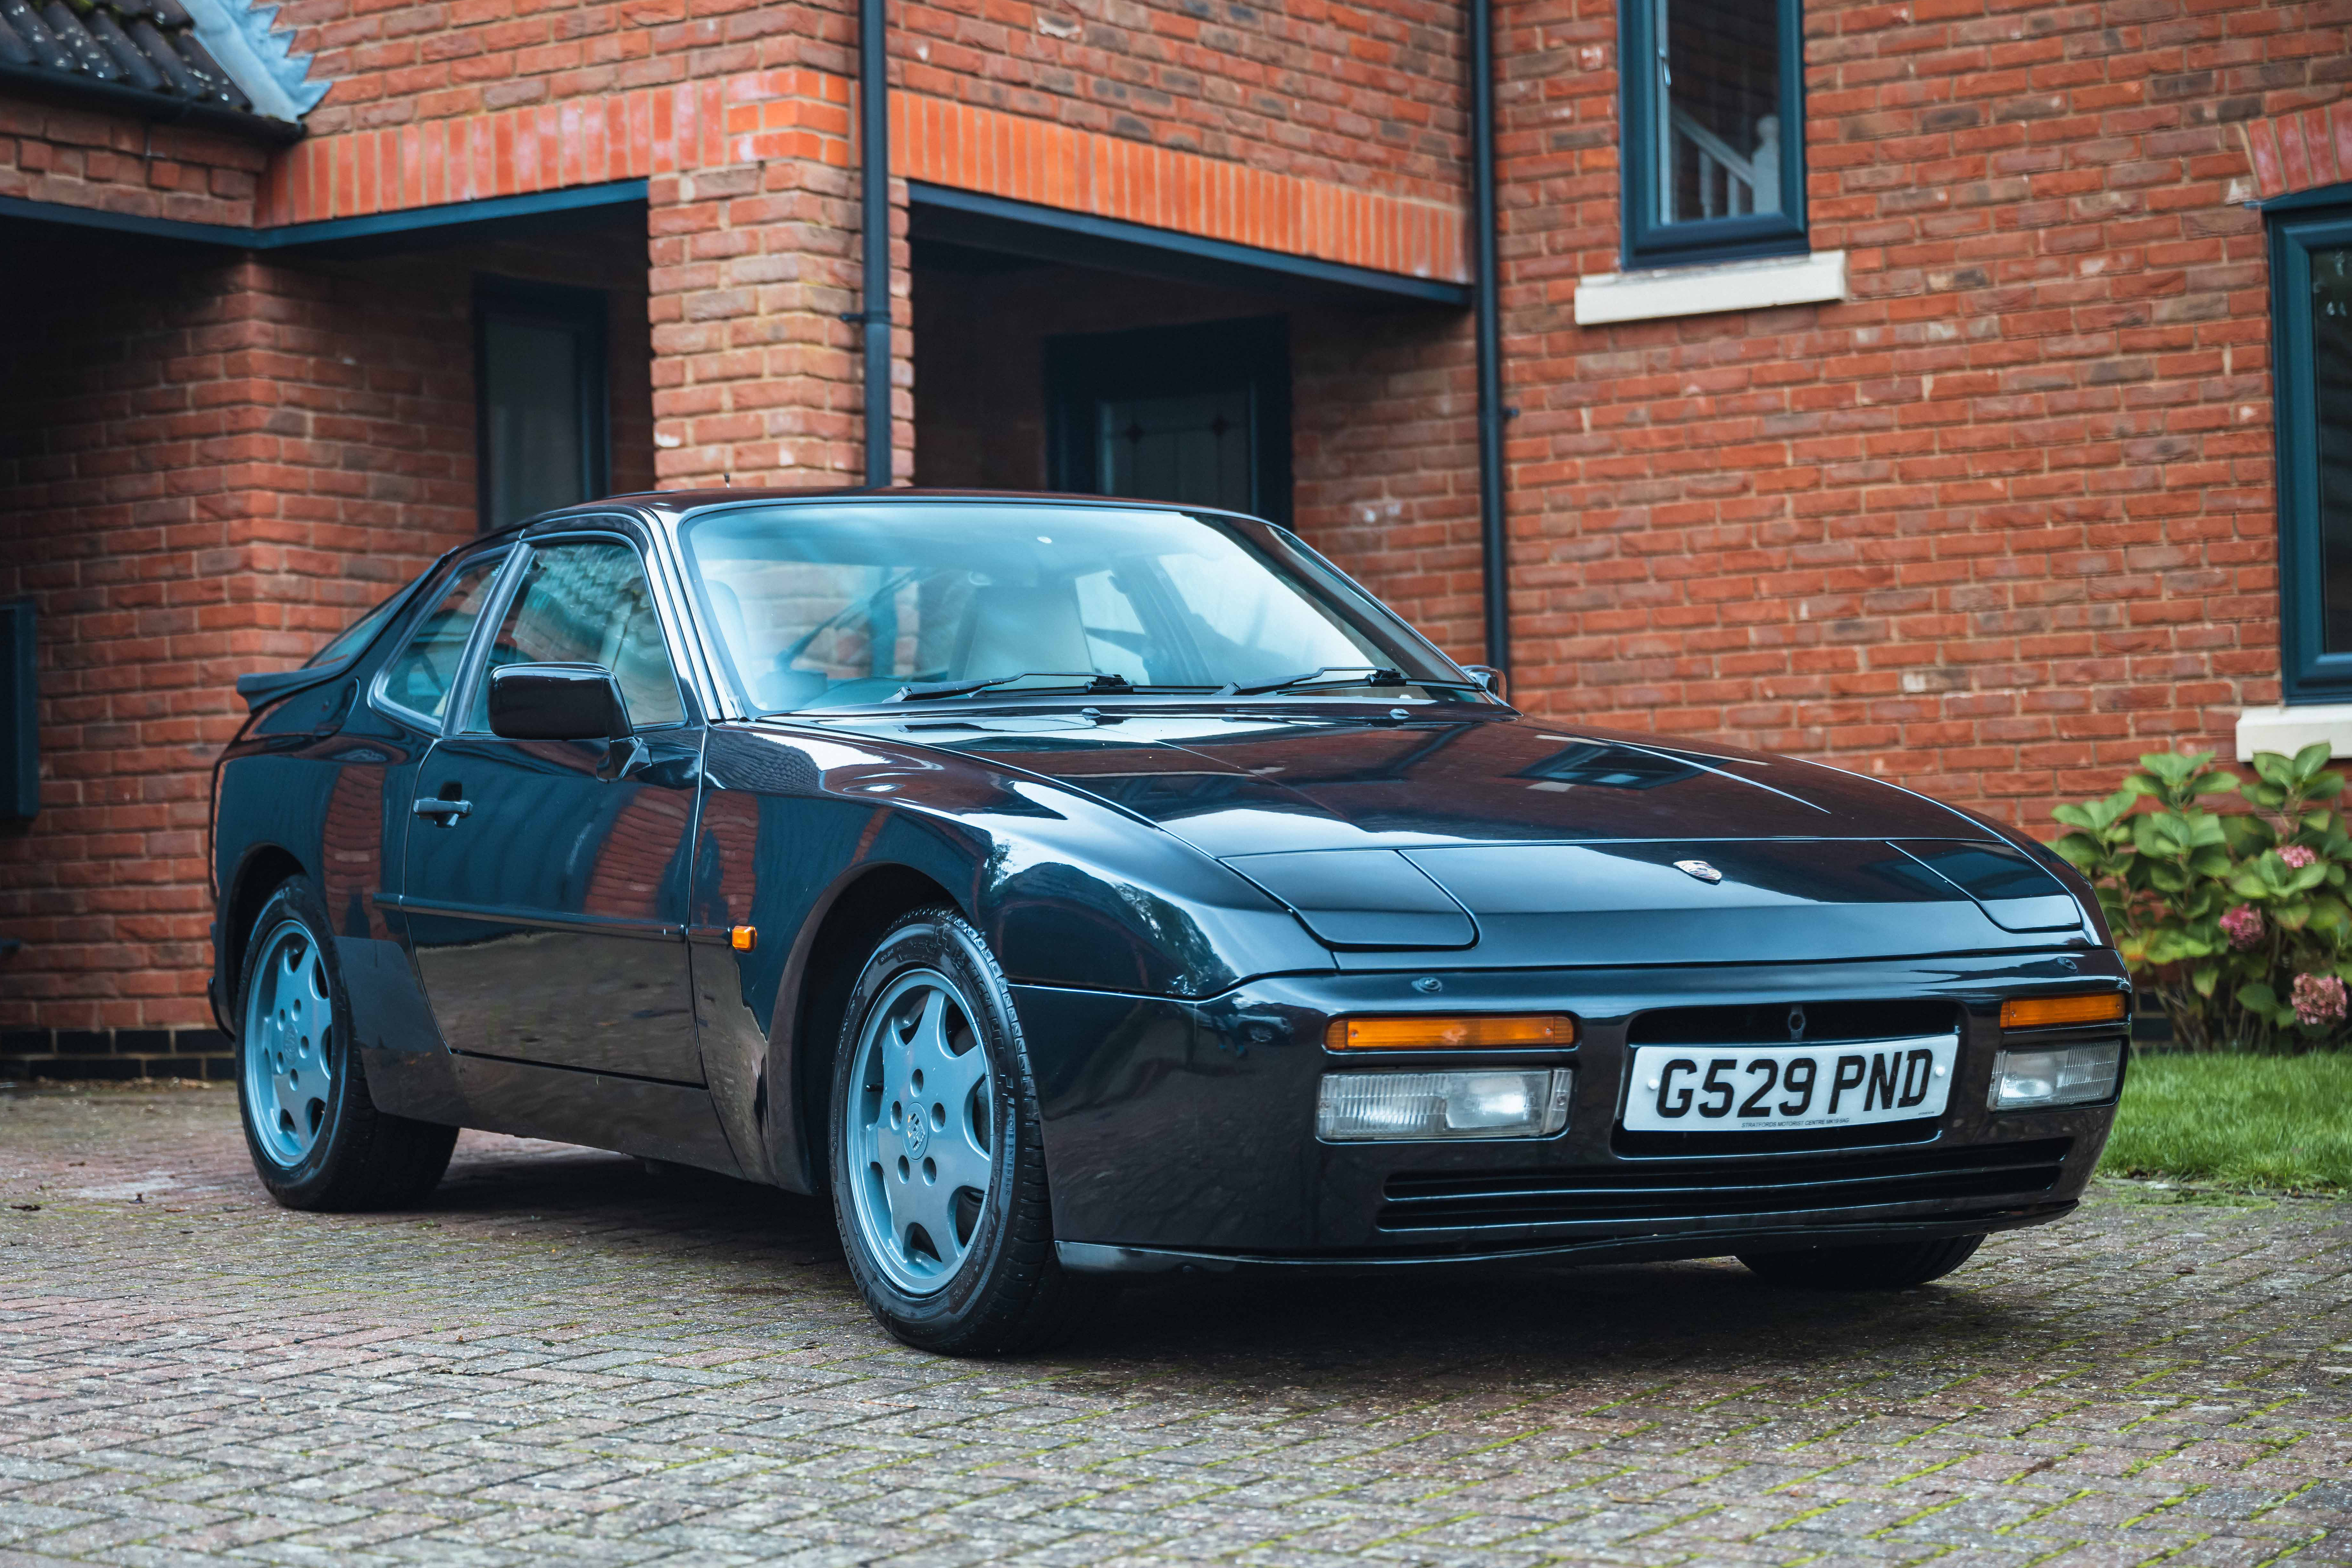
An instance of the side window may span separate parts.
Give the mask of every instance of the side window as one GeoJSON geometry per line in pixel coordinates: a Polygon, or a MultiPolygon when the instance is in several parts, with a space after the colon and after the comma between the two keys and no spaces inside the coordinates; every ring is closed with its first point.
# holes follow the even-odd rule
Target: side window
{"type": "Polygon", "coordinates": [[[1622,0],[1621,65],[1624,88],[1622,142],[1624,247],[1628,267],[1796,252],[1804,250],[1801,0],[1622,0]]]}
{"type": "Polygon", "coordinates": [[[381,689],[385,700],[436,723],[444,717],[450,689],[458,676],[466,647],[484,609],[488,592],[504,555],[470,561],[459,570],[432,611],[420,622],[399,654],[386,664],[381,689]]]}
{"type": "MultiPolygon", "coordinates": [[[[521,663],[585,663],[604,666],[617,678],[633,725],[643,728],[684,721],[685,711],[643,565],[635,549],[618,541],[562,542],[536,548],[490,646],[488,667],[521,663]]],[[[476,685],[467,729],[488,731],[487,679],[476,685]]]]}

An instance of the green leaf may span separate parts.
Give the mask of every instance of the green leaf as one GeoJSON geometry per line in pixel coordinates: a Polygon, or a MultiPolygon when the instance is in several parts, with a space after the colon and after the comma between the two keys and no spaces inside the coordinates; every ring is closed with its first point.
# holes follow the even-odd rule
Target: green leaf
{"type": "Polygon", "coordinates": [[[2266,1013],[2277,1007],[2278,1002],[2275,993],[2270,985],[2257,981],[2240,986],[2234,998],[2240,1005],[2251,1011],[2266,1013]]]}

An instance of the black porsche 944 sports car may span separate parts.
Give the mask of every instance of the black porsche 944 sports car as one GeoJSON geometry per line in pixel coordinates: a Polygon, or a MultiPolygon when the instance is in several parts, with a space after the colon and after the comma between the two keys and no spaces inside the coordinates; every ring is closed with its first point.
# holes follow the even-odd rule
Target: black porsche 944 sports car
{"type": "Polygon", "coordinates": [[[251,1157],[282,1203],[320,1209],[416,1201],[439,1179],[458,1126],[527,1132],[829,1195],[856,1279],[883,1322],[912,1344],[974,1353],[1041,1344],[1118,1276],[1167,1270],[1738,1257],[1765,1276],[1826,1285],[1904,1287],[1955,1268],[1987,1234],[2071,1210],[2105,1140],[2125,1065],[2128,982],[2087,887],[2031,840],[1894,786],[1780,756],[1599,731],[1518,712],[1286,531],[1237,515],[1090,497],[730,491],[625,497],[548,515],[457,549],[294,671],[239,682],[255,713],[218,769],[215,1008],[237,1040],[251,1157]]]}

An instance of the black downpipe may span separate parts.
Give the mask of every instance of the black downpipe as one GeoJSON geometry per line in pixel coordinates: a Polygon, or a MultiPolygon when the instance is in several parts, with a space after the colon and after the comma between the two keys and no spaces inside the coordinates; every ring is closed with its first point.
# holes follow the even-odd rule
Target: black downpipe
{"type": "Polygon", "coordinates": [[[1502,400],[1495,153],[1494,60],[1492,0],[1470,0],[1475,319],[1479,485],[1486,662],[1508,675],[1511,657],[1504,471],[1504,426],[1507,416],[1502,400]]]}
{"type": "Polygon", "coordinates": [[[863,279],[858,320],[863,327],[864,435],[865,484],[878,489],[892,484],[890,221],[885,0],[859,0],[859,65],[863,279]]]}

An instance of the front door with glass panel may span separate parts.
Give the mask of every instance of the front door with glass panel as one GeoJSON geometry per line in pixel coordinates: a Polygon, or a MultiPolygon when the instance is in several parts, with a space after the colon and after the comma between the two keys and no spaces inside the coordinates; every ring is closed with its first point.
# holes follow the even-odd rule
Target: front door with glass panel
{"type": "Polygon", "coordinates": [[[418,774],[416,816],[407,835],[401,900],[417,966],[446,1043],[458,1052],[688,1084],[702,1082],[693,1024],[684,922],[701,729],[689,721],[640,554],[627,539],[601,536],[534,542],[512,582],[494,633],[458,691],[461,718],[428,754],[418,774]],[[617,677],[640,747],[593,742],[509,741],[488,733],[487,668],[522,661],[601,664],[617,677]]]}
{"type": "Polygon", "coordinates": [[[1290,509],[1289,377],[1286,321],[1273,318],[1051,339],[1046,347],[1051,489],[1216,507],[1286,521],[1290,509]]]}

